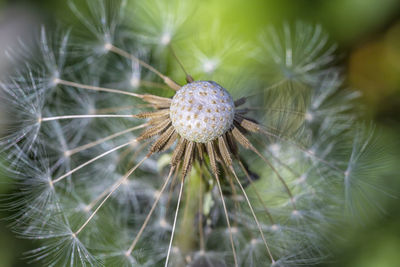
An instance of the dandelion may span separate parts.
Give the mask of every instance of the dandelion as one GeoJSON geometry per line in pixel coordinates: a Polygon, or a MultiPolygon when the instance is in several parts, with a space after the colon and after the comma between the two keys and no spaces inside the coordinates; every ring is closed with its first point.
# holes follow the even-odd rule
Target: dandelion
{"type": "Polygon", "coordinates": [[[6,201],[7,208],[16,211],[10,219],[15,230],[21,236],[40,241],[41,247],[28,253],[27,258],[51,266],[281,266],[312,265],[325,259],[328,230],[347,204],[358,203],[352,189],[363,190],[360,174],[366,170],[363,164],[372,135],[361,134],[357,122],[356,93],[343,90],[339,71],[333,66],[335,46],[330,46],[322,28],[301,23],[275,28],[264,34],[258,50],[242,45],[228,46],[221,51],[192,50],[197,62],[186,63],[190,58],[183,56],[175,46],[188,33],[183,29],[190,16],[190,5],[158,1],[134,3],[135,13],[133,30],[123,12],[129,7],[126,1],[87,1],[88,14],[72,3],[71,8],[89,32],[74,37],[74,31],[50,38],[43,27],[39,44],[39,54],[24,58],[25,64],[1,83],[1,98],[12,118],[0,140],[1,150],[7,160],[5,166],[15,178],[19,191],[6,201]],[[240,72],[232,66],[221,70],[234,51],[247,53],[257,72],[240,72]],[[169,65],[176,67],[171,73],[181,73],[178,79],[168,76],[166,70],[169,65]],[[229,77],[241,77],[239,82],[229,77]]]}

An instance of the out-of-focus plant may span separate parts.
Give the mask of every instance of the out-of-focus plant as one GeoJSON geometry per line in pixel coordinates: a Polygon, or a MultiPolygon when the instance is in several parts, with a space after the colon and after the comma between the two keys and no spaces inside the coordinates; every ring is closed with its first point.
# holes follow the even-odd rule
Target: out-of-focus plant
{"type": "Polygon", "coordinates": [[[51,266],[290,266],[315,264],[330,256],[325,246],[332,237],[328,231],[351,215],[364,220],[369,216],[364,211],[379,204],[376,196],[381,188],[380,177],[389,161],[371,125],[359,122],[358,93],[343,87],[341,73],[335,62],[336,46],[330,41],[321,26],[295,22],[265,29],[257,43],[245,43],[233,33],[220,32],[218,21],[197,10],[195,1],[89,1],[70,4],[85,30],[64,29],[48,32],[42,27],[36,48],[22,44],[8,53],[18,66],[1,84],[1,101],[7,105],[5,113],[9,121],[0,142],[7,169],[17,184],[18,192],[7,199],[7,207],[14,212],[10,219],[14,230],[21,236],[40,241],[40,247],[27,256],[51,266]],[[197,19],[204,20],[205,30],[194,23],[197,19]]]}
{"type": "Polygon", "coordinates": [[[370,111],[380,111],[385,114],[396,111],[390,111],[399,103],[400,87],[400,51],[398,48],[400,45],[400,23],[399,21],[376,39],[370,41],[356,49],[352,54],[350,59],[349,74],[349,79],[352,84],[360,88],[369,107],[370,111]],[[381,103],[389,103],[384,105],[381,103]]]}

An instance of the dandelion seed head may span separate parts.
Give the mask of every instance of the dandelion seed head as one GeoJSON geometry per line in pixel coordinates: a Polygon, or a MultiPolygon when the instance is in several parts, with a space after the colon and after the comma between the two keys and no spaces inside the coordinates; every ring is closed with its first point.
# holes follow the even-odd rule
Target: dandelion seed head
{"type": "Polygon", "coordinates": [[[49,179],[49,184],[50,188],[54,189],[52,188],[54,188],[54,184],[52,180],[53,179],[49,179]]]}
{"type": "Polygon", "coordinates": [[[139,87],[140,83],[140,78],[136,76],[132,76],[134,77],[131,77],[130,81],[130,85],[134,88],[135,88],[139,87]]]}
{"type": "Polygon", "coordinates": [[[54,87],[58,85],[60,81],[59,77],[59,73],[58,72],[54,74],[53,74],[52,78],[51,78],[49,83],[49,87],[54,87]]]}
{"type": "Polygon", "coordinates": [[[171,251],[173,252],[171,253],[178,254],[180,253],[180,251],[179,247],[173,246],[171,251]]]}
{"type": "Polygon", "coordinates": [[[166,218],[162,218],[161,220],[160,218],[159,225],[163,228],[167,229],[171,226],[170,225],[165,219],[166,218]]]}
{"type": "Polygon", "coordinates": [[[87,107],[87,110],[88,114],[93,115],[95,115],[97,111],[95,107],[90,105],[90,106],[87,107]]]}
{"type": "Polygon", "coordinates": [[[65,152],[63,153],[65,158],[69,158],[71,155],[71,151],[69,150],[65,150],[67,151],[63,151],[65,152]]]}
{"type": "Polygon", "coordinates": [[[307,175],[306,174],[302,174],[298,179],[298,183],[304,183],[306,181],[307,177],[307,175]]]}
{"type": "Polygon", "coordinates": [[[230,232],[231,230],[232,234],[237,234],[239,231],[238,227],[231,227],[230,232]]]}
{"type": "Polygon", "coordinates": [[[164,32],[161,37],[160,40],[161,45],[165,45],[164,46],[168,45],[171,41],[172,37],[170,33],[168,32],[164,32]]]}
{"type": "Polygon", "coordinates": [[[278,231],[280,227],[278,226],[280,225],[274,224],[271,226],[271,230],[276,231],[278,231]]]}
{"type": "Polygon", "coordinates": [[[278,144],[273,144],[269,146],[269,150],[270,149],[272,153],[277,154],[280,152],[281,148],[282,147],[278,144]]]}
{"type": "Polygon", "coordinates": [[[83,204],[81,207],[84,212],[89,213],[91,210],[91,206],[89,205],[83,204]]]}
{"type": "Polygon", "coordinates": [[[111,50],[112,48],[112,44],[109,42],[105,42],[104,46],[104,50],[107,52],[111,50]]]}
{"type": "Polygon", "coordinates": [[[214,72],[217,66],[217,62],[216,60],[208,59],[204,62],[203,63],[202,68],[203,66],[203,71],[206,73],[210,73],[214,72]]]}
{"type": "Polygon", "coordinates": [[[336,49],[336,45],[329,44],[327,36],[320,25],[313,26],[302,22],[296,22],[294,25],[284,24],[282,28],[278,29],[271,27],[268,32],[262,36],[265,48],[268,52],[269,59],[281,68],[279,75],[291,80],[301,80],[309,84],[318,82],[327,69],[331,69],[331,65],[335,58],[332,55],[336,49]],[[311,40],[300,44],[299,40],[311,40]]]}
{"type": "Polygon", "coordinates": [[[291,213],[292,216],[295,217],[300,217],[301,215],[301,213],[297,210],[293,210],[291,213]]]}
{"type": "Polygon", "coordinates": [[[122,185],[125,186],[129,186],[129,180],[127,179],[125,179],[122,181],[122,185]]]}
{"type": "Polygon", "coordinates": [[[259,240],[255,238],[254,238],[252,239],[251,239],[250,243],[252,243],[250,244],[254,246],[257,245],[259,242],[259,240]]]}
{"type": "Polygon", "coordinates": [[[311,112],[306,112],[305,117],[306,120],[310,122],[311,121],[313,120],[314,116],[311,112]]]}
{"type": "Polygon", "coordinates": [[[175,95],[172,100],[170,111],[170,115],[173,125],[178,133],[187,140],[201,143],[205,143],[213,140],[225,133],[232,126],[234,115],[234,105],[233,100],[229,93],[222,87],[215,82],[207,81],[197,81],[183,86],[175,95]]]}
{"type": "Polygon", "coordinates": [[[156,189],[153,193],[153,197],[156,198],[160,195],[161,192],[157,190],[156,189]]]}

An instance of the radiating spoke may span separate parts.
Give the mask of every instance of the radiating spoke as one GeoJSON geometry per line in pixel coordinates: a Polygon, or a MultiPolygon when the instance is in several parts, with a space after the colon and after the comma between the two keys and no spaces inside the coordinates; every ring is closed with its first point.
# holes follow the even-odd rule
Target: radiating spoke
{"type": "Polygon", "coordinates": [[[161,83],[154,82],[145,80],[140,80],[139,83],[140,86],[149,87],[164,89],[169,89],[171,88],[161,83]]]}
{"type": "Polygon", "coordinates": [[[247,179],[252,186],[252,188],[254,191],[260,203],[263,207],[263,208],[272,224],[274,224],[275,223],[273,218],[270,212],[267,207],[266,207],[258,190],[251,178],[247,170],[244,165],[240,159],[237,159],[242,170],[244,172],[247,179]]]}
{"type": "Polygon", "coordinates": [[[199,211],[198,209],[199,215],[198,224],[199,238],[200,251],[205,251],[204,233],[203,228],[203,179],[204,179],[203,175],[202,168],[200,168],[200,172],[201,182],[199,188],[199,211]]]}
{"type": "Polygon", "coordinates": [[[149,125],[146,123],[144,124],[127,129],[123,131],[121,131],[101,139],[89,143],[75,148],[67,151],[65,153],[66,156],[70,156],[72,155],[88,149],[105,142],[118,137],[125,134],[136,130],[141,129],[149,125]]]}
{"type": "MultiPolygon", "coordinates": [[[[123,180],[124,180],[124,176],[119,179],[113,184],[105,190],[97,197],[88,204],[85,208],[86,211],[90,211],[95,205],[109,193],[112,188],[123,180]]],[[[136,161],[134,160],[136,159],[132,159],[132,162],[136,161]]]]}
{"type": "Polygon", "coordinates": [[[139,108],[139,107],[132,105],[128,105],[126,106],[110,107],[100,108],[96,108],[96,114],[106,114],[112,112],[114,113],[119,111],[128,110],[133,110],[135,108],[139,108]]]}
{"type": "Polygon", "coordinates": [[[167,256],[165,263],[165,267],[168,267],[169,259],[173,241],[174,235],[175,232],[177,219],[180,205],[183,190],[184,182],[184,177],[182,177],[181,181],[180,188],[179,192],[177,205],[174,218],[172,230],[171,236],[168,249],[167,256]]]}
{"type": "Polygon", "coordinates": [[[235,266],[237,267],[238,265],[237,257],[234,243],[233,238],[232,228],[231,227],[229,217],[226,206],[223,194],[218,175],[218,171],[216,163],[215,152],[215,150],[212,142],[208,142],[206,146],[207,151],[209,156],[211,168],[213,174],[216,179],[217,184],[223,206],[225,216],[227,224],[229,230],[230,240],[232,250],[235,266]]]}
{"type": "Polygon", "coordinates": [[[293,195],[285,180],[284,179],[272,164],[272,163],[263,156],[251,143],[237,128],[232,129],[232,133],[235,139],[242,145],[247,149],[249,149],[258,155],[271,169],[277,176],[281,183],[284,187],[286,191],[290,198],[291,203],[294,209],[296,209],[295,201],[294,200],[293,195]]]}
{"type": "Polygon", "coordinates": [[[179,85],[170,78],[166,76],[156,69],[147,63],[141,60],[132,54],[129,53],[111,44],[106,44],[106,49],[107,49],[112,52],[129,59],[133,61],[137,62],[145,68],[156,74],[158,76],[172,89],[175,90],[179,90],[181,86],[179,85]]]}
{"type": "Polygon", "coordinates": [[[276,263],[275,262],[269,247],[263,233],[262,229],[255,213],[252,206],[250,201],[245,190],[240,182],[239,178],[237,176],[232,166],[230,166],[230,169],[234,176],[241,189],[249,207],[256,223],[262,238],[268,254],[271,260],[272,264],[276,263]]]}
{"type": "Polygon", "coordinates": [[[127,115],[107,114],[101,114],[99,115],[87,114],[85,115],[69,115],[50,117],[41,118],[40,117],[39,122],[43,122],[59,120],[72,119],[78,119],[97,118],[134,118],[135,115],[127,115]]]}
{"type": "Polygon", "coordinates": [[[251,106],[252,107],[247,107],[240,109],[235,110],[238,112],[255,111],[266,111],[279,113],[279,112],[283,113],[294,114],[294,115],[303,117],[307,114],[305,112],[297,110],[285,109],[281,109],[265,107],[261,107],[251,106]]]}
{"type": "Polygon", "coordinates": [[[178,179],[179,171],[181,163],[180,165],[180,163],[176,166],[175,171],[171,182],[171,186],[169,188],[168,196],[166,205],[165,209],[168,210],[170,205],[173,194],[174,189],[178,179]]]}
{"type": "MultiPolygon", "coordinates": [[[[234,201],[235,210],[240,213],[239,195],[238,194],[233,182],[232,183],[232,179],[227,179],[231,188],[232,192],[232,197],[234,201]]],[[[225,173],[229,175],[229,178],[231,178],[231,174],[230,176],[226,166],[224,165],[222,165],[224,172],[225,173]]],[[[238,225],[237,224],[237,222],[234,222],[234,226],[238,225]]]]}
{"type": "Polygon", "coordinates": [[[125,180],[127,180],[132,173],[147,159],[149,158],[149,154],[140,161],[140,162],[131,169],[128,172],[119,182],[115,185],[95,210],[83,224],[74,234],[74,235],[78,235],[86,226],[93,218],[95,215],[104,204],[115,191],[119,188],[121,184],[123,184],[125,180]]]}
{"type": "Polygon", "coordinates": [[[225,202],[222,190],[218,176],[218,174],[214,174],[216,179],[219,192],[223,206],[225,216],[229,231],[230,236],[230,240],[233,254],[235,265],[237,267],[238,265],[237,257],[234,244],[233,237],[232,229],[230,223],[229,217],[225,202]]]}
{"type": "Polygon", "coordinates": [[[57,178],[52,181],[52,184],[54,184],[62,180],[67,177],[86,166],[98,160],[111,153],[129,145],[133,143],[137,142],[137,138],[126,143],[109,150],[86,162],[80,165],[72,170],[61,176],[57,178]]]}
{"type": "Polygon", "coordinates": [[[116,89],[106,88],[95,86],[78,83],[70,81],[68,81],[60,79],[55,79],[54,82],[56,84],[60,84],[72,87],[90,90],[96,91],[113,93],[118,94],[127,95],[139,98],[142,98],[142,95],[134,93],[116,89]]]}
{"type": "Polygon", "coordinates": [[[294,209],[296,210],[296,207],[293,195],[288,185],[284,179],[278,171],[269,160],[267,160],[253,145],[251,149],[252,150],[271,168],[271,169],[276,175],[285,189],[287,193],[290,198],[291,203],[294,209]]]}
{"type": "Polygon", "coordinates": [[[131,254],[140,238],[148,223],[159,201],[169,182],[171,177],[174,170],[174,167],[171,167],[167,178],[164,183],[161,189],[157,194],[156,198],[145,220],[135,238],[128,250],[126,251],[126,255],[129,256],[131,254]]]}
{"type": "Polygon", "coordinates": [[[182,62],[177,55],[172,45],[170,43],[169,47],[171,51],[171,52],[174,57],[185,74],[186,76],[186,81],[189,83],[193,82],[194,80],[192,76],[187,72],[182,62]]]}

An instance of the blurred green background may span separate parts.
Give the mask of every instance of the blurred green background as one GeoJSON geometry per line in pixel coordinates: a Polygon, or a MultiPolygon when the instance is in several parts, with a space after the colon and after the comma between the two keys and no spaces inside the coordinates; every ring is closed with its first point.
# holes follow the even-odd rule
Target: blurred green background
{"type": "MultiPolygon", "coordinates": [[[[398,143],[392,143],[400,138],[400,83],[400,0],[394,0],[263,0],[199,0],[199,8],[207,14],[204,19],[218,18],[222,28],[229,32],[233,30],[240,38],[250,42],[254,40],[256,33],[272,23],[276,24],[299,19],[322,24],[330,34],[332,39],[339,44],[339,53],[346,77],[346,83],[349,87],[356,88],[362,92],[366,118],[374,120],[393,149],[394,162],[400,162],[400,151],[398,143]]],[[[340,234],[348,239],[330,244],[333,256],[329,263],[319,266],[384,267],[393,267],[400,266],[400,200],[394,198],[384,204],[385,213],[367,222],[358,221],[354,228],[340,229],[340,234]]],[[[41,23],[57,20],[69,20],[72,24],[74,19],[67,5],[67,0],[0,0],[0,75],[7,67],[3,51],[6,47],[15,45],[18,35],[31,40],[33,30],[38,28],[41,23]]],[[[36,247],[32,242],[18,239],[10,232],[5,221],[0,220],[0,267],[23,266],[29,265],[23,259],[23,252],[36,247]]],[[[388,186],[395,193],[400,191],[400,166],[391,175],[388,186]]],[[[4,178],[0,177],[0,195],[12,190],[11,185],[4,178]]],[[[4,218],[8,215],[7,211],[0,211],[0,218],[4,218]]]]}

